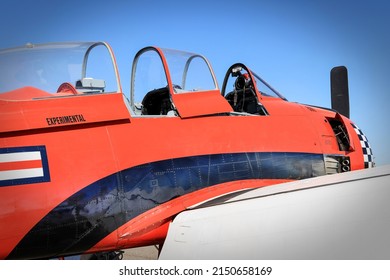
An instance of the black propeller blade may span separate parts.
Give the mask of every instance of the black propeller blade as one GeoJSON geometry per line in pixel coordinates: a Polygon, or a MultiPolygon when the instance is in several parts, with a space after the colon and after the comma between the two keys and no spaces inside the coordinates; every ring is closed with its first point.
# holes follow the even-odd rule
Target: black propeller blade
{"type": "Polygon", "coordinates": [[[344,66],[338,66],[331,69],[331,102],[332,108],[341,114],[349,118],[350,114],[349,103],[349,98],[348,77],[347,68],[344,66]]]}

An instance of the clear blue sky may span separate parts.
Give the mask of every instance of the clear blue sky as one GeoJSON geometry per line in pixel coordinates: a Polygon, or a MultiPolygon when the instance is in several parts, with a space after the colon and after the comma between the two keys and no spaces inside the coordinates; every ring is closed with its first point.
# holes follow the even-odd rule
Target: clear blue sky
{"type": "Polygon", "coordinates": [[[125,0],[95,1],[21,0],[3,0],[0,21],[0,49],[31,43],[39,43],[59,41],[105,41],[111,44],[117,57],[124,90],[128,92],[132,58],[141,47],[153,45],[201,53],[211,61],[220,85],[228,67],[235,62],[243,62],[265,79],[291,101],[321,106],[330,107],[329,71],[333,66],[344,65],[349,69],[351,118],[367,135],[373,148],[377,165],[390,164],[389,134],[390,98],[390,2],[385,0],[360,1],[342,0],[311,1],[307,0],[285,1],[265,1],[261,0],[221,1],[202,0],[188,1],[137,1],[125,0]]]}

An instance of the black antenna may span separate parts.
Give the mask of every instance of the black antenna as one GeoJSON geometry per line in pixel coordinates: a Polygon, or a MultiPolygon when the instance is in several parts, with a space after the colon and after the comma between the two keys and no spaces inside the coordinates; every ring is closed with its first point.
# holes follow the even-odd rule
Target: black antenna
{"type": "Polygon", "coordinates": [[[341,114],[349,118],[350,114],[349,103],[349,98],[348,77],[347,68],[344,66],[338,66],[331,69],[331,100],[332,108],[341,114]]]}

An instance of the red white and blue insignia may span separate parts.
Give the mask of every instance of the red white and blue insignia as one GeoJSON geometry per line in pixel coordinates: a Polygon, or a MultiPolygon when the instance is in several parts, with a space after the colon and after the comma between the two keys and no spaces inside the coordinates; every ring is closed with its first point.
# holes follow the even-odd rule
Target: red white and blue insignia
{"type": "Polygon", "coordinates": [[[0,187],[21,185],[28,184],[46,182],[50,182],[50,177],[49,168],[46,150],[45,146],[29,146],[25,147],[5,148],[0,148],[0,187]]]}

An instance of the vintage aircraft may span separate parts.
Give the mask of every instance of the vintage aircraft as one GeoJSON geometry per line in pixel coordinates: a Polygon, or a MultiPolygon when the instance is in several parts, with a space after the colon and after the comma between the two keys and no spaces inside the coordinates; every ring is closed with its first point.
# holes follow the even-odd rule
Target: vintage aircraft
{"type": "MultiPolygon", "coordinates": [[[[103,42],[28,45],[0,51],[0,259],[41,259],[91,253],[116,251],[127,248],[163,243],[170,223],[176,215],[188,207],[229,193],[312,177],[373,167],[372,151],[362,131],[348,119],[347,108],[344,112],[289,102],[246,66],[239,63],[232,65],[227,71],[221,92],[209,62],[203,55],[154,47],[146,47],[135,55],[132,67],[130,94],[129,99],[123,94],[116,62],[110,46],[103,42]]],[[[339,67],[333,70],[335,95],[340,96],[339,89],[346,88],[346,81],[337,77],[346,75],[346,68],[339,67]]]]}

